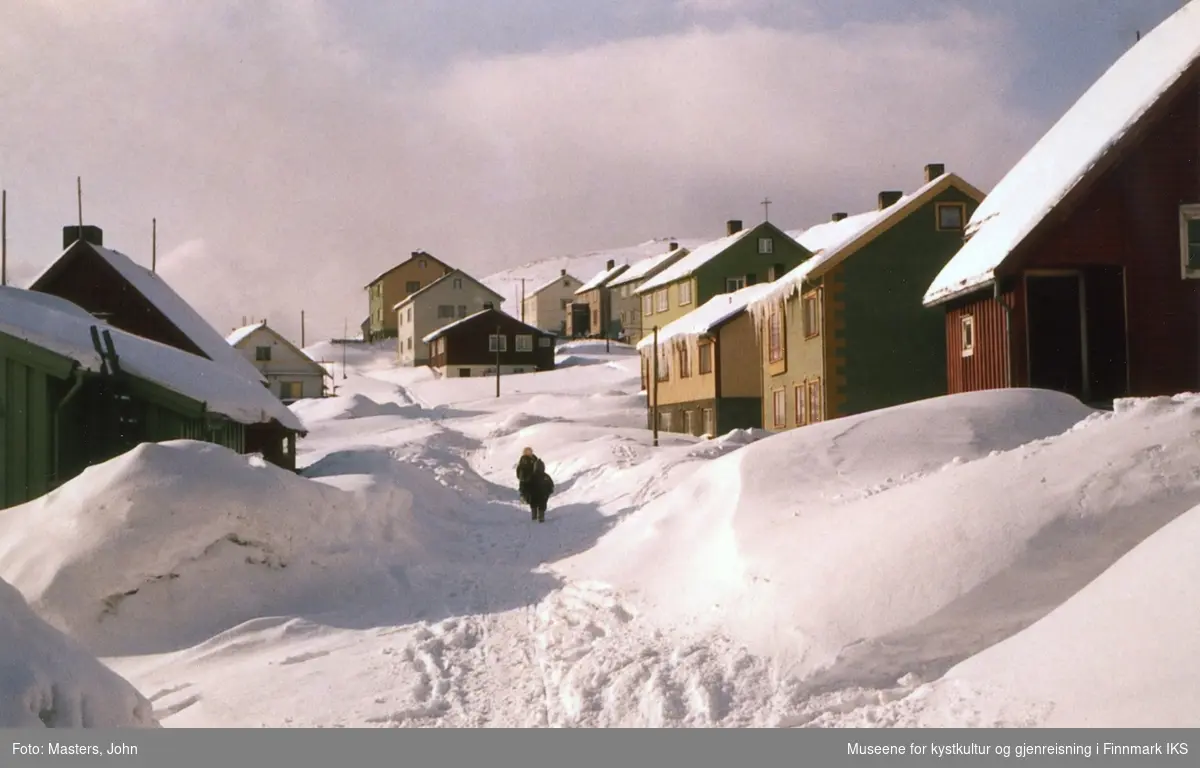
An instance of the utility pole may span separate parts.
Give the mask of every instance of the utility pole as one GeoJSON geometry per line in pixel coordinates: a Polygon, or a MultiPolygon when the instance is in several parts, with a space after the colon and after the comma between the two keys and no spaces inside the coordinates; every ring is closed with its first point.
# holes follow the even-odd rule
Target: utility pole
{"type": "Polygon", "coordinates": [[[78,239],[83,239],[84,234],[83,229],[82,198],[81,177],[77,177],[77,207],[79,227],[78,239]]]}
{"type": "Polygon", "coordinates": [[[156,243],[157,239],[156,232],[156,218],[152,218],[152,273],[156,273],[156,243]]]}
{"type": "Polygon", "coordinates": [[[651,413],[652,419],[653,441],[653,447],[659,447],[658,422],[658,384],[659,374],[658,367],[659,363],[658,340],[658,325],[653,326],[653,346],[652,379],[651,385],[652,391],[652,409],[651,413]]]}
{"type": "Polygon", "coordinates": [[[301,317],[300,327],[301,333],[301,350],[306,346],[305,341],[306,337],[305,330],[305,311],[302,309],[300,313],[301,317]]]}
{"type": "Polygon", "coordinates": [[[496,373],[495,386],[496,398],[500,398],[500,383],[501,345],[501,328],[498,324],[496,328],[496,373]]]}
{"type": "Polygon", "coordinates": [[[522,322],[525,322],[525,301],[526,297],[525,290],[525,278],[521,278],[520,314],[520,318],[522,322]]]}
{"type": "Polygon", "coordinates": [[[343,356],[342,362],[343,380],[347,379],[346,366],[346,350],[348,343],[348,320],[344,318],[344,329],[342,342],[343,356]]]}
{"type": "Polygon", "coordinates": [[[7,192],[4,190],[0,192],[0,285],[7,285],[7,192]]]}

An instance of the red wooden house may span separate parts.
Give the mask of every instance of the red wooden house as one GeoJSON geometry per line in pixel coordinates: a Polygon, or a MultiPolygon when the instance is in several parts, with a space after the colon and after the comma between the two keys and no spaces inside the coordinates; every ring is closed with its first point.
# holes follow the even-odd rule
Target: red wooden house
{"type": "Polygon", "coordinates": [[[1117,397],[1163,395],[1200,388],[1200,4],[1191,3],[1175,13],[1123,55],[1006,175],[970,218],[965,243],[929,287],[923,303],[943,308],[946,314],[948,386],[950,393],[1006,387],[1034,387],[1066,392],[1090,403],[1107,404],[1117,397]]]}
{"type": "Polygon", "coordinates": [[[465,377],[495,375],[498,364],[501,374],[524,373],[552,370],[554,366],[555,336],[518,320],[507,314],[493,308],[488,308],[460,320],[448,324],[423,338],[430,346],[429,367],[447,377],[465,377]]]}

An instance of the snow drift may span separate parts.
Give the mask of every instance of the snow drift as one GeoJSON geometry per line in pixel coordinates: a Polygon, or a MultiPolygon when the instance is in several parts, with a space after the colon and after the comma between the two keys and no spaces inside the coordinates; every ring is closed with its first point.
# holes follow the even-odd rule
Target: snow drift
{"type": "Polygon", "coordinates": [[[1060,603],[1152,531],[1200,499],[1196,438],[1200,433],[1200,399],[1152,401],[1115,414],[1092,413],[1069,396],[1032,390],[967,394],[913,404],[771,436],[716,461],[618,527],[590,551],[556,564],[568,576],[602,579],[641,596],[643,615],[678,627],[727,632],[757,652],[772,655],[813,686],[886,685],[907,671],[926,677],[1019,630],[1060,603]]]}
{"type": "Polygon", "coordinates": [[[426,518],[413,512],[412,494],[392,483],[367,499],[207,443],[178,441],[144,445],[87,471],[46,496],[0,514],[0,575],[19,589],[39,615],[101,656],[160,651],[195,643],[246,619],[282,613],[303,615],[336,607],[351,599],[368,599],[379,578],[381,550],[394,560],[420,556],[440,535],[426,518]]]}
{"type": "Polygon", "coordinates": [[[86,652],[75,642],[36,616],[16,589],[0,579],[0,728],[49,727],[53,728],[134,727],[155,727],[151,704],[126,681],[86,652]]]}

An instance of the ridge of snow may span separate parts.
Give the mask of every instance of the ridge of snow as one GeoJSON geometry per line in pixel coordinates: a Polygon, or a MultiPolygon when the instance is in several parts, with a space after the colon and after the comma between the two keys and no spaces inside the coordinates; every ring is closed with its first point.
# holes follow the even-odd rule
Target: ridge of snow
{"type": "Polygon", "coordinates": [[[265,327],[265,322],[259,322],[238,328],[231,332],[226,338],[227,343],[231,346],[235,347],[256,331],[265,327]]]}
{"type": "Polygon", "coordinates": [[[936,277],[923,296],[926,304],[936,303],[990,283],[1008,255],[1072,191],[1200,57],[1200,5],[1194,2],[1183,6],[1126,51],[1031,148],[1000,181],[973,214],[966,229],[967,241],[936,277]]]}

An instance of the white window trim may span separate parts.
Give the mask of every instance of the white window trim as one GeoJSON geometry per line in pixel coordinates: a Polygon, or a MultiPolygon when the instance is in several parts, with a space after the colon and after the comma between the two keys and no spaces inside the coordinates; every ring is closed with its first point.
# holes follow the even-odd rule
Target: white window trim
{"type": "Polygon", "coordinates": [[[787,398],[786,389],[781,388],[772,390],[772,427],[786,427],[787,419],[786,404],[787,398]],[[778,407],[780,403],[784,404],[782,410],[778,407]]]}
{"type": "Polygon", "coordinates": [[[507,352],[507,334],[489,334],[489,352],[507,352]]]}
{"type": "Polygon", "coordinates": [[[643,315],[648,316],[654,314],[654,297],[650,294],[646,294],[642,296],[642,307],[643,315]]]}
{"type": "Polygon", "coordinates": [[[770,237],[759,237],[758,253],[764,255],[773,254],[773,239],[770,237]]]}
{"type": "Polygon", "coordinates": [[[965,204],[952,202],[940,202],[935,205],[935,226],[937,231],[948,232],[961,232],[965,230],[967,217],[965,204]],[[947,209],[953,209],[958,211],[959,215],[959,226],[955,227],[949,227],[943,226],[942,217],[942,211],[947,209]]]}
{"type": "Polygon", "coordinates": [[[515,351],[520,352],[532,352],[534,347],[532,334],[516,334],[515,351]]]}
{"type": "Polygon", "coordinates": [[[655,311],[660,313],[665,312],[669,309],[668,296],[668,289],[664,287],[655,293],[655,311]]]}
{"type": "Polygon", "coordinates": [[[973,356],[975,345],[975,333],[974,316],[971,314],[962,316],[960,323],[961,341],[961,357],[969,357],[973,356]]]}
{"type": "Polygon", "coordinates": [[[678,291],[679,298],[678,303],[681,306],[690,305],[692,302],[692,284],[690,280],[685,280],[679,284],[678,291]]]}
{"type": "Polygon", "coordinates": [[[744,275],[739,277],[726,277],[726,293],[731,293],[746,287],[746,279],[744,275]]]}
{"type": "Polygon", "coordinates": [[[1182,279],[1200,279],[1200,268],[1188,270],[1188,259],[1189,255],[1188,242],[1188,222],[1194,220],[1200,220],[1200,204],[1185,204],[1180,206],[1179,222],[1180,228],[1180,261],[1182,279]]]}

